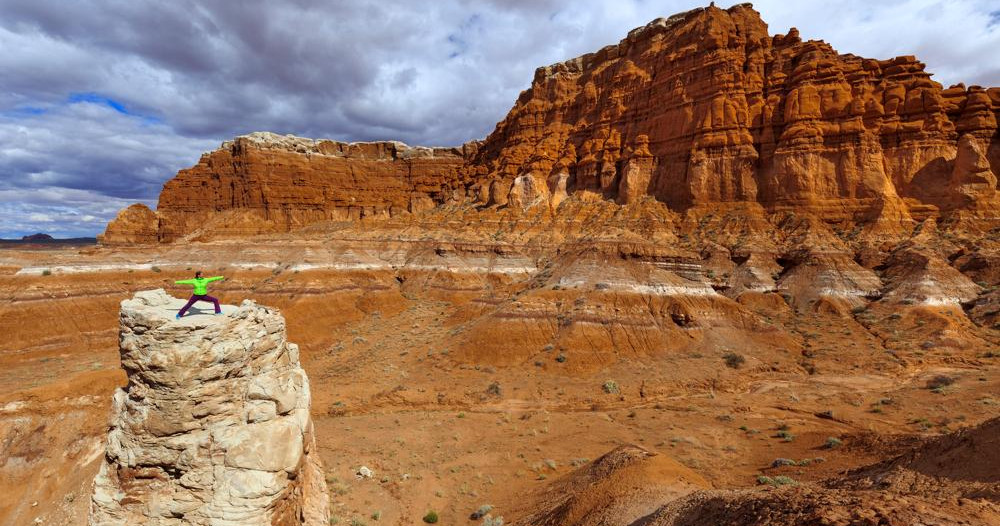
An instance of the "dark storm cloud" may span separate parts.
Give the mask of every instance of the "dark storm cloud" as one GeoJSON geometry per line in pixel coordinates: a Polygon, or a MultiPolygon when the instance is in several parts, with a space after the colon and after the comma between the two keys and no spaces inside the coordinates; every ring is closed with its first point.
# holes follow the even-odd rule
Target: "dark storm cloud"
{"type": "MultiPolygon", "coordinates": [[[[631,28],[704,3],[684,0],[562,0],[326,1],[294,0],[265,2],[97,0],[90,2],[0,0],[0,237],[39,231],[70,234],[94,234],[122,206],[133,200],[154,204],[160,186],[180,168],[194,164],[200,153],[233,136],[259,130],[344,140],[396,139],[414,144],[453,145],[488,134],[531,80],[535,68],[585,53],[621,39],[631,28]]],[[[824,38],[841,51],[882,58],[902,54],[917,54],[942,83],[1000,85],[1000,65],[994,55],[1000,40],[994,1],[788,2],[769,0],[755,3],[775,33],[797,25],[805,38],[824,38]]]]}

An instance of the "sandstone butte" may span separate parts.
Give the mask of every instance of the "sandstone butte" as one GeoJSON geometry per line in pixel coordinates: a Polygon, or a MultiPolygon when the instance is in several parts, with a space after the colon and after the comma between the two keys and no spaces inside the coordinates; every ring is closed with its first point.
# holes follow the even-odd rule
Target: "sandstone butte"
{"type": "Polygon", "coordinates": [[[91,526],[160,525],[322,526],[329,524],[329,505],[322,467],[318,459],[311,417],[309,382],[299,363],[297,346],[286,341],[284,318],[277,312],[246,300],[240,307],[226,305],[223,316],[199,314],[175,321],[174,314],[184,303],[160,290],[139,292],[121,303],[120,336],[121,363],[128,375],[128,385],[115,391],[105,459],[95,480],[89,522],[91,526]]]}
{"type": "Polygon", "coordinates": [[[134,204],[113,220],[100,240],[105,244],[169,242],[199,232],[209,237],[285,232],[311,223],[412,215],[446,203],[506,208],[550,207],[554,212],[567,197],[590,192],[625,205],[650,197],[676,212],[703,215],[708,211],[733,210],[749,218],[784,211],[815,215],[828,223],[871,225],[882,233],[908,232],[922,220],[996,222],[1000,212],[996,175],[1000,168],[997,115],[1000,110],[1000,88],[958,85],[943,89],[912,55],[880,60],[839,53],[822,41],[802,41],[796,29],[773,36],[750,3],[723,9],[709,6],[655,21],[634,30],[618,44],[538,70],[507,116],[486,139],[454,148],[409,147],[399,142],[345,143],[257,133],[230,140],[164,185],[156,211],[134,204]]]}

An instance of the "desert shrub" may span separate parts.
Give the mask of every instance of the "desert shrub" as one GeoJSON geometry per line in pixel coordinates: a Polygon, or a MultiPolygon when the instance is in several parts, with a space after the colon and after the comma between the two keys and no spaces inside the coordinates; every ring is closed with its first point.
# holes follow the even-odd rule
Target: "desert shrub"
{"type": "Polygon", "coordinates": [[[565,354],[563,353],[559,353],[555,359],[558,363],[562,363],[566,362],[567,358],[565,354]]]}
{"type": "Polygon", "coordinates": [[[797,465],[796,461],[792,459],[784,458],[776,458],[771,465],[772,467],[793,466],[797,465]]]}
{"type": "Polygon", "coordinates": [[[797,485],[798,483],[790,477],[786,476],[780,476],[772,477],[761,475],[757,477],[757,483],[764,485],[764,484],[776,487],[786,485],[797,485]]]}
{"type": "Polygon", "coordinates": [[[437,523],[439,519],[438,514],[432,510],[427,512],[427,514],[422,518],[423,522],[430,524],[437,523]]]}
{"type": "Polygon", "coordinates": [[[485,504],[480,506],[477,510],[470,515],[470,520],[477,520],[487,515],[493,508],[493,505],[485,504]]]}
{"type": "Polygon", "coordinates": [[[793,434],[786,430],[780,430],[776,435],[777,438],[780,438],[787,442],[791,442],[795,437],[793,434]]]}
{"type": "Polygon", "coordinates": [[[934,424],[930,422],[927,418],[914,418],[907,422],[910,424],[916,425],[925,431],[933,427],[934,424]]]}
{"type": "Polygon", "coordinates": [[[723,355],[724,362],[728,367],[736,369],[740,368],[745,362],[745,358],[739,354],[730,352],[723,355]]]}
{"type": "Polygon", "coordinates": [[[493,517],[488,515],[483,519],[482,526],[503,526],[504,520],[502,516],[493,517]]]}
{"type": "Polygon", "coordinates": [[[160,273],[161,271],[161,269],[160,268],[156,266],[152,266],[151,269],[152,272],[156,273],[160,273]]]}
{"type": "Polygon", "coordinates": [[[827,449],[834,449],[842,445],[842,440],[836,437],[831,436],[826,439],[824,446],[827,449]]]}
{"type": "Polygon", "coordinates": [[[44,276],[48,276],[52,274],[51,270],[49,269],[45,269],[42,271],[42,275],[44,276]]]}
{"type": "Polygon", "coordinates": [[[620,394],[620,389],[616,381],[610,379],[603,383],[602,387],[605,392],[609,394],[620,394]]]}
{"type": "Polygon", "coordinates": [[[926,386],[929,389],[939,389],[951,385],[955,382],[955,379],[949,376],[945,375],[937,375],[927,381],[926,386]]]}

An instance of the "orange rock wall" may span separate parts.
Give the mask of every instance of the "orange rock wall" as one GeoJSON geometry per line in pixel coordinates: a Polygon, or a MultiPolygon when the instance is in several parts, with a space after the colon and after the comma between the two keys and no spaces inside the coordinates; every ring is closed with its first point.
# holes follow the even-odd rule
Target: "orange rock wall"
{"type": "MultiPolygon", "coordinates": [[[[465,160],[463,148],[412,148],[401,143],[389,142],[348,144],[331,141],[319,141],[266,134],[251,134],[223,144],[223,148],[204,154],[196,166],[181,171],[164,185],[157,208],[160,241],[170,241],[208,226],[212,231],[238,235],[288,230],[321,221],[357,219],[365,217],[398,215],[431,208],[445,200],[449,182],[457,178],[465,160]]],[[[474,143],[463,147],[474,150],[474,143]]]]}
{"type": "MultiPolygon", "coordinates": [[[[829,222],[878,222],[880,232],[901,231],[926,218],[1000,219],[996,174],[1000,173],[1000,139],[997,132],[1000,89],[958,86],[943,89],[914,57],[877,60],[839,54],[822,41],[802,41],[796,29],[775,37],[748,3],[725,10],[710,6],[655,21],[633,31],[617,45],[536,71],[534,81],[487,139],[457,148],[413,148],[394,142],[348,144],[263,133],[238,136],[165,184],[156,213],[158,241],[171,241],[199,231],[234,236],[287,231],[316,222],[390,216],[416,212],[453,200],[522,209],[544,204],[554,208],[575,193],[588,190],[625,205],[651,196],[677,211],[748,202],[774,212],[791,211],[813,214],[829,222]]],[[[146,214],[135,212],[111,222],[104,243],[142,242],[150,238],[146,214]]]]}
{"type": "Polygon", "coordinates": [[[500,204],[524,176],[547,182],[550,192],[592,190],[628,203],[638,191],[649,194],[677,210],[718,202],[757,201],[771,209],[796,209],[821,213],[828,219],[903,218],[959,208],[986,209],[997,215],[995,174],[1000,166],[1000,143],[997,138],[997,113],[1000,109],[1000,89],[954,87],[944,90],[912,56],[880,61],[839,54],[823,41],[802,41],[794,28],[786,35],[769,36],[766,25],[748,3],[725,10],[709,7],[658,20],[633,31],[620,43],[569,61],[537,70],[531,88],[522,93],[511,112],[483,143],[467,181],[472,194],[500,204]],[[969,169],[955,166],[959,138],[967,136],[972,178],[969,169]],[[651,174],[636,171],[634,159],[653,156],[651,174]]]}
{"type": "Polygon", "coordinates": [[[110,222],[104,233],[98,236],[98,242],[107,245],[123,245],[156,243],[159,238],[159,220],[157,214],[144,204],[136,203],[120,211],[114,220],[110,222]]]}

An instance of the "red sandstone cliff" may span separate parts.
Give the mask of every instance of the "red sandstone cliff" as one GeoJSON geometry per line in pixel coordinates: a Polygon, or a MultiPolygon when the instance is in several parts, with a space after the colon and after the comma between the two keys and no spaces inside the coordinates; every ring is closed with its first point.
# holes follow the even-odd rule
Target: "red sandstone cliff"
{"type": "Polygon", "coordinates": [[[747,3],[724,10],[710,6],[656,21],[633,31],[617,45],[536,71],[531,88],[522,93],[511,112],[485,141],[474,161],[475,177],[468,180],[474,195],[487,202],[502,203],[528,192],[555,195],[588,189],[628,203],[647,193],[676,210],[728,202],[757,202],[772,210],[791,209],[821,214],[828,221],[882,218],[901,220],[966,209],[997,218],[996,176],[1000,163],[996,113],[1000,110],[1000,89],[958,86],[943,90],[913,57],[877,60],[839,54],[823,41],[802,41],[794,28],[786,35],[770,36],[758,13],[747,3]]]}
{"type": "Polygon", "coordinates": [[[474,142],[459,148],[436,148],[410,147],[400,142],[345,143],[254,132],[225,143],[217,150],[204,154],[197,165],[181,171],[164,185],[154,217],[133,206],[110,223],[102,241],[107,244],[174,240],[201,229],[233,235],[250,235],[269,232],[282,232],[316,222],[378,216],[387,217],[431,208],[445,199],[451,181],[455,180],[468,155],[476,149],[474,142]],[[150,224],[157,224],[152,235],[148,232],[150,224]]]}
{"type": "Polygon", "coordinates": [[[145,244],[156,243],[159,239],[159,220],[157,214],[144,204],[136,203],[120,211],[114,220],[110,222],[103,234],[98,236],[98,243],[110,245],[145,244]]]}
{"type": "MultiPolygon", "coordinates": [[[[544,204],[554,209],[572,194],[588,191],[625,204],[650,196],[676,211],[742,208],[748,213],[792,211],[816,215],[828,222],[866,222],[872,231],[893,234],[929,217],[997,220],[1000,215],[996,173],[1000,172],[1000,142],[997,131],[1000,88],[954,86],[944,90],[913,56],[882,60],[840,54],[821,41],[802,41],[794,28],[786,35],[770,36],[766,25],[748,3],[724,10],[712,6],[654,21],[600,51],[537,70],[532,84],[488,139],[452,149],[411,148],[394,142],[349,144],[257,133],[228,142],[165,184],[156,213],[156,239],[168,242],[201,229],[234,235],[280,232],[322,221],[393,216],[427,209],[451,200],[523,208],[544,204]]],[[[150,241],[148,216],[139,222],[128,216],[111,222],[104,243],[150,241]]]]}

